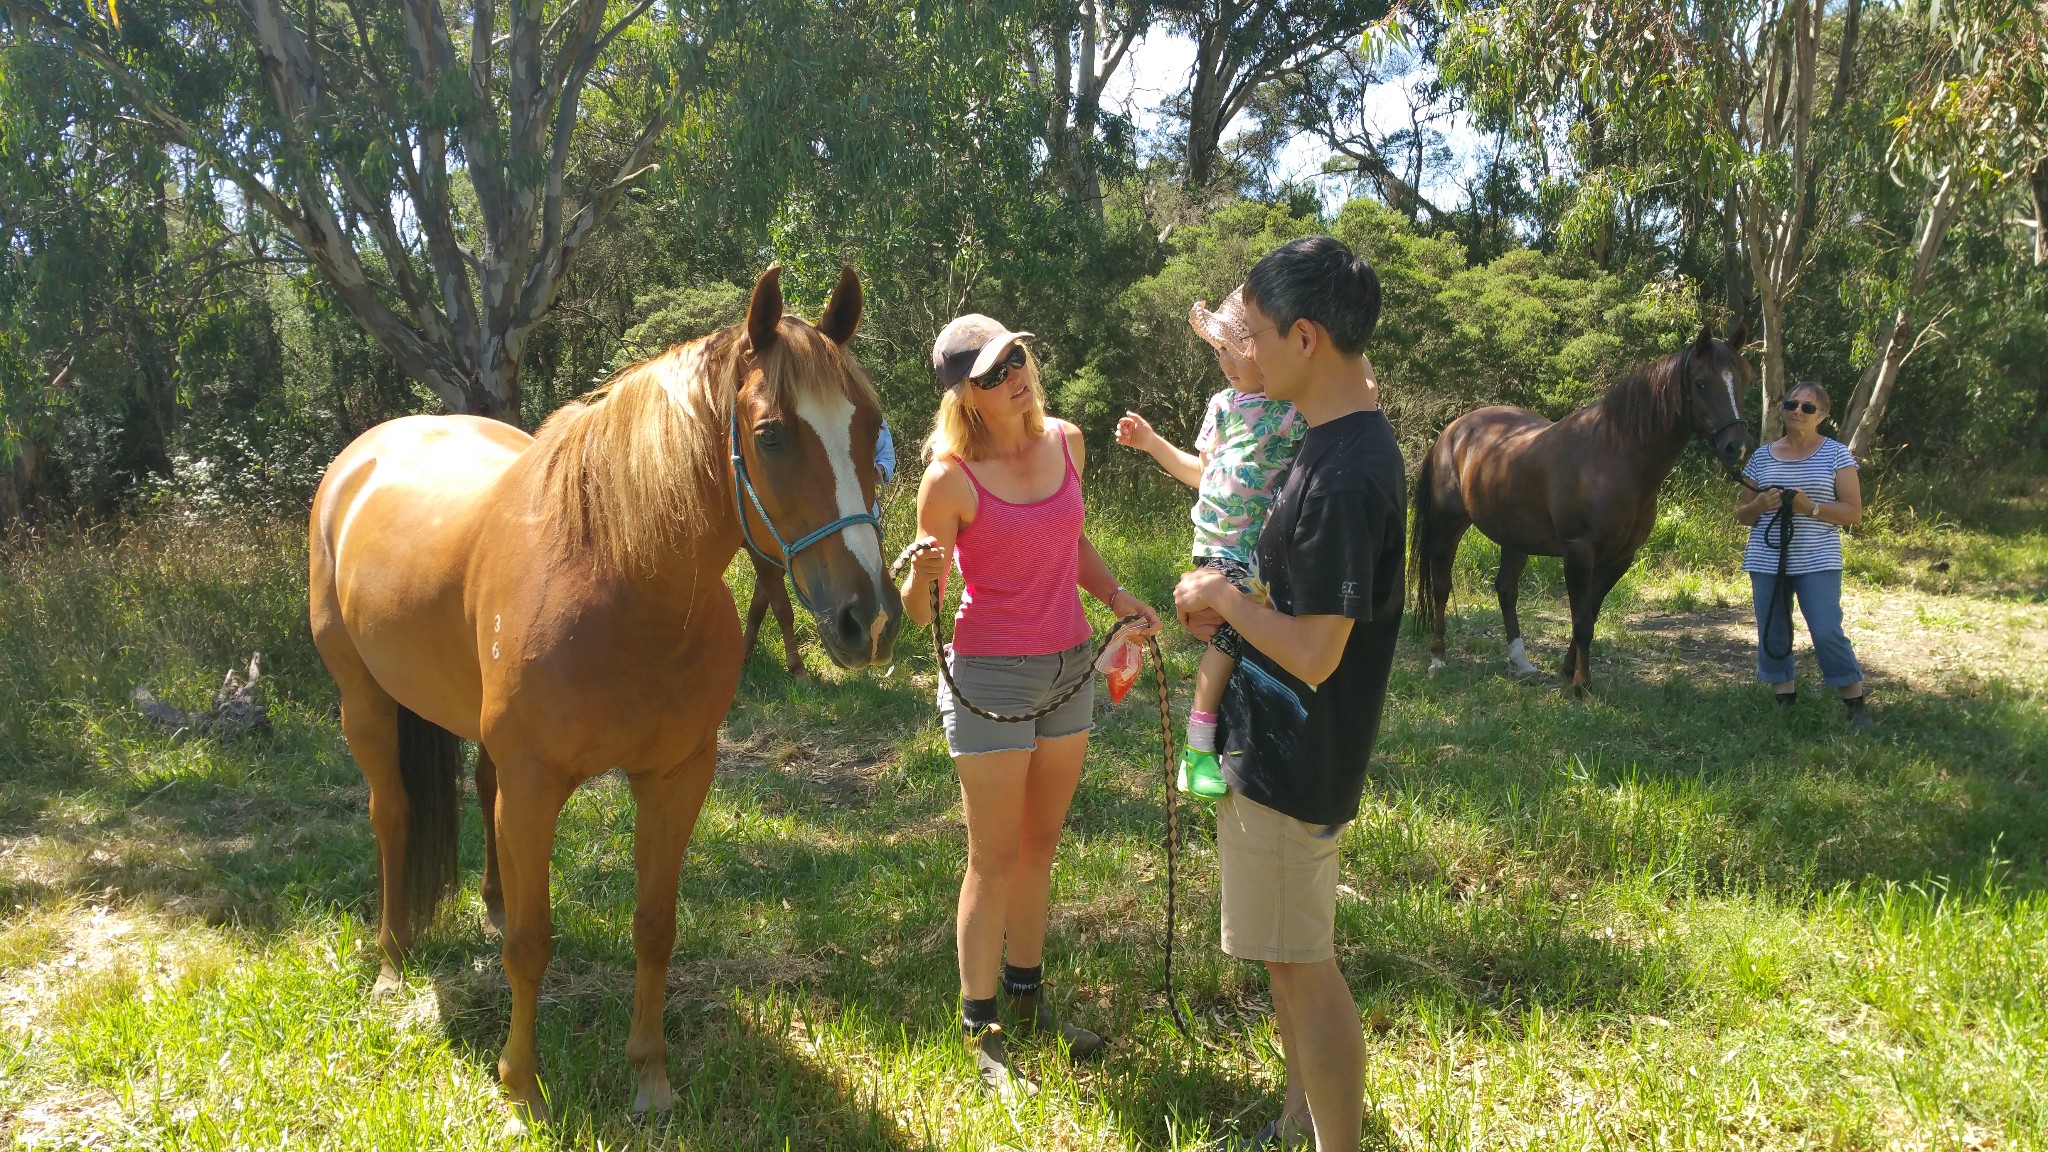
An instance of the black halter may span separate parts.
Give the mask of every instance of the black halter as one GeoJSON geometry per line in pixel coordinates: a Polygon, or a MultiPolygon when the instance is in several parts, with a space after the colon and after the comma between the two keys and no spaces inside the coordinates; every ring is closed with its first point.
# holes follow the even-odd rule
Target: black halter
{"type": "MultiPolygon", "coordinates": [[[[1689,341],[1682,350],[1677,368],[1681,391],[1683,409],[1689,418],[1692,405],[1689,371],[1694,345],[1689,341]]],[[[1732,418],[1703,435],[1710,447],[1722,432],[1731,427],[1743,426],[1744,422],[1738,406],[1732,418]]]]}

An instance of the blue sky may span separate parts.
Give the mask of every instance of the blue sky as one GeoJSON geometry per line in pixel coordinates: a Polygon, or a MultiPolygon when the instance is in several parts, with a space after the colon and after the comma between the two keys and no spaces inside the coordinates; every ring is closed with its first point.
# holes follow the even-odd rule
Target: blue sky
{"type": "MultiPolygon", "coordinates": [[[[1106,92],[1106,105],[1129,113],[1142,134],[1158,129],[1161,119],[1160,107],[1170,96],[1185,89],[1195,53],[1192,40],[1157,27],[1135,47],[1106,92]]],[[[1326,199],[1340,201],[1347,192],[1343,181],[1318,175],[1330,152],[1316,138],[1298,135],[1281,154],[1278,174],[1283,178],[1314,181],[1322,186],[1326,199]]],[[[1425,181],[1422,191],[1440,206],[1451,207],[1462,198],[1458,182],[1471,168],[1476,142],[1466,119],[1461,115],[1447,133],[1458,160],[1454,170],[1425,181]]],[[[1374,126],[1389,131],[1406,122],[1406,104],[1399,89],[1391,84],[1375,90],[1367,105],[1374,126]]],[[[1243,116],[1225,134],[1226,140],[1248,126],[1243,116]]]]}

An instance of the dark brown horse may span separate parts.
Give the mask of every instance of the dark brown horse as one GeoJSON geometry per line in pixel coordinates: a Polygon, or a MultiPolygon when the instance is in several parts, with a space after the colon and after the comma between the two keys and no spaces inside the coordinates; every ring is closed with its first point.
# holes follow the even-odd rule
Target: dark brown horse
{"type": "Polygon", "coordinates": [[[1502,549],[1495,585],[1506,629],[1509,663],[1518,674],[1538,671],[1526,658],[1516,610],[1519,579],[1530,555],[1562,556],[1573,625],[1561,674],[1581,693],[1589,682],[1590,645],[1603,599],[1629,567],[1655,524],[1657,490],[1694,435],[1708,442],[1724,469],[1735,474],[1757,443],[1744,426],[1739,399],[1752,377],[1741,350],[1748,336],[1742,326],[1725,342],[1704,326],[1688,347],[1630,371],[1599,400],[1554,423],[1529,409],[1497,405],[1467,413],[1446,427],[1424,458],[1416,484],[1410,558],[1420,618],[1432,630],[1431,671],[1443,667],[1445,616],[1457,547],[1467,527],[1475,525],[1502,549]]]}
{"type": "Polygon", "coordinates": [[[750,548],[745,550],[754,570],[754,586],[746,616],[742,647],[743,659],[750,656],[756,644],[760,628],[771,610],[778,624],[783,643],[786,669],[793,678],[805,679],[806,672],[796,634],[793,606],[783,582],[784,574],[770,558],[750,548]]]}
{"type": "Polygon", "coordinates": [[[637,1076],[636,1112],[672,1105],[662,1018],[682,859],[713,774],[718,729],[736,690],[742,657],[738,619],[722,575],[744,538],[771,546],[792,573],[829,657],[848,668],[889,660],[902,606],[884,571],[878,526],[868,512],[878,480],[872,462],[882,411],[869,381],[845,351],[862,311],[860,282],[847,267],[817,327],[785,315],[776,268],[757,283],[745,321],[626,369],[593,395],[554,414],[533,438],[503,423],[463,416],[405,418],[372,429],[337,456],[320,484],[309,523],[313,638],[340,690],[342,731],[368,782],[381,879],[380,988],[396,984],[412,942],[455,881],[461,739],[479,742],[476,783],[484,813],[485,865],[481,894],[490,920],[501,928],[512,1015],[498,1071],[515,1112],[546,1118],[534,1045],[538,987],[553,950],[549,858],[561,806],[580,783],[618,766],[635,796],[635,996],[626,1054],[637,1076]]]}

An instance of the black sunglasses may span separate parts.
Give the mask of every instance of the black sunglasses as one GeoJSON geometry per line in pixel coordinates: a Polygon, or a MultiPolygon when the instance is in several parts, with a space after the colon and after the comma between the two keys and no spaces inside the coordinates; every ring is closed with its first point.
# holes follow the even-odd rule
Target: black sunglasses
{"type": "Polygon", "coordinates": [[[980,376],[972,377],[970,381],[976,388],[983,390],[992,389],[1003,383],[1010,371],[1014,369],[1021,369],[1027,364],[1027,355],[1022,345],[1013,345],[1009,354],[986,373],[980,376]]]}
{"type": "Polygon", "coordinates": [[[1816,414],[1819,410],[1818,406],[1810,401],[1801,401],[1790,399],[1783,399],[1780,407],[1786,412],[1802,411],[1807,414],[1816,414]]]}

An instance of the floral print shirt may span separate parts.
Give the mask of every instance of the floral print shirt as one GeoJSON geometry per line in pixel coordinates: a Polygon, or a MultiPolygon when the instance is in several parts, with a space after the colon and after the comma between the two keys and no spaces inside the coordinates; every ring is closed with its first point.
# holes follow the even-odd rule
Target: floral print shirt
{"type": "Polygon", "coordinates": [[[1191,518],[1194,528],[1193,556],[1226,556],[1255,569],[1255,549],[1273,498],[1279,474],[1292,460],[1306,425],[1290,402],[1269,399],[1262,393],[1248,393],[1225,387],[1211,398],[1194,446],[1204,460],[1201,480],[1191,518]]]}

